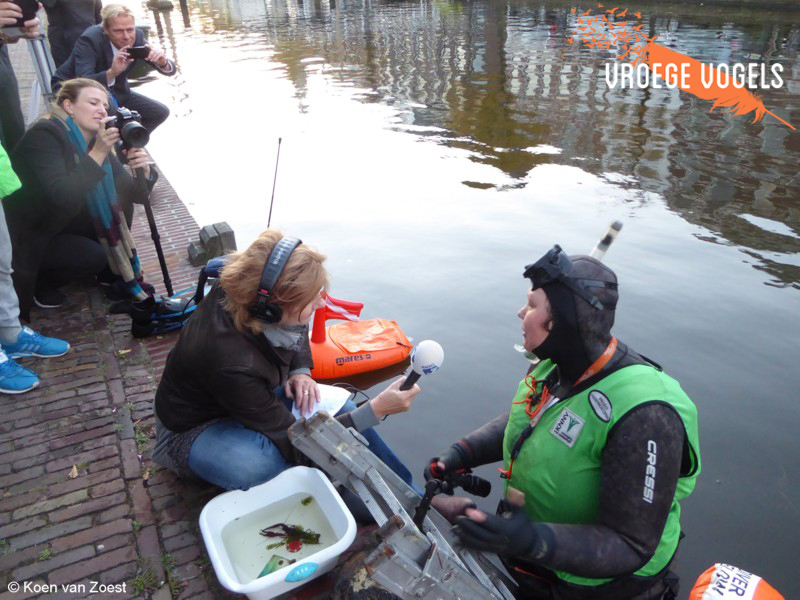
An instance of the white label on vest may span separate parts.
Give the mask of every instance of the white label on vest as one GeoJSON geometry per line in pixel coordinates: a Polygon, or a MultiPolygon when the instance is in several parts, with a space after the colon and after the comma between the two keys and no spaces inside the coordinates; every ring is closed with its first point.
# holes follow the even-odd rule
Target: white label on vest
{"type": "Polygon", "coordinates": [[[588,399],[592,408],[599,419],[606,423],[610,422],[612,414],[612,406],[608,398],[600,391],[595,390],[590,393],[588,399]]]}
{"type": "Polygon", "coordinates": [[[573,413],[568,409],[564,409],[550,432],[551,434],[571,448],[573,447],[584,424],[584,420],[573,413]]]}

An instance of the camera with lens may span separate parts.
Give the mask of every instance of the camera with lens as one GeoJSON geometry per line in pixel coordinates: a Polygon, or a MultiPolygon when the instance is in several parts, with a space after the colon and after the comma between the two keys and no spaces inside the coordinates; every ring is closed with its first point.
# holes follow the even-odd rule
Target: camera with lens
{"type": "Polygon", "coordinates": [[[139,113],[128,109],[124,107],[119,107],[110,114],[115,118],[106,122],[106,128],[116,127],[119,131],[123,149],[138,148],[144,147],[149,142],[149,132],[141,123],[141,117],[139,113]]]}

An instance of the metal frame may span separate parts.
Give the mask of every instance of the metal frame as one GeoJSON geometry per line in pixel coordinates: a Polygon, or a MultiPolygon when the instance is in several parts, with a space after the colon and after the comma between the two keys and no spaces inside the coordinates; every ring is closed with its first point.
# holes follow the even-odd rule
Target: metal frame
{"type": "Polygon", "coordinates": [[[35,120],[39,113],[38,109],[39,95],[43,97],[46,107],[55,99],[51,84],[52,77],[56,69],[45,34],[41,34],[37,39],[28,40],[28,48],[36,75],[36,79],[32,82],[29,111],[29,124],[31,121],[31,114],[35,120]]]}
{"type": "Polygon", "coordinates": [[[325,413],[318,413],[309,419],[297,421],[288,431],[291,443],[335,479],[354,493],[362,500],[381,529],[378,534],[382,542],[367,558],[365,566],[371,578],[389,591],[406,600],[456,600],[460,598],[486,598],[512,600],[511,581],[494,565],[479,553],[455,545],[449,523],[435,510],[429,511],[420,530],[415,526],[412,516],[421,499],[417,493],[368,449],[366,440],[352,429],[348,429],[325,413]]]}

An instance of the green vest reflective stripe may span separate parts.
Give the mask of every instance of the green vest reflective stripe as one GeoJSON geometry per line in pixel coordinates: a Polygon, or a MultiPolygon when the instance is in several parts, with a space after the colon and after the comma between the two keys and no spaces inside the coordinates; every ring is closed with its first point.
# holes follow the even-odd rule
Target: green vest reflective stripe
{"type": "MultiPolygon", "coordinates": [[[[655,575],[667,565],[676,550],[680,533],[680,508],[678,501],[692,493],[700,467],[696,407],[673,378],[650,366],[632,365],[614,372],[582,392],[557,403],[546,411],[514,461],[512,479],[507,484],[525,493],[525,510],[530,519],[536,522],[571,524],[591,524],[596,522],[599,498],[600,468],[608,434],[620,418],[636,406],[654,402],[668,403],[676,410],[683,422],[691,449],[693,464],[689,474],[679,479],[675,496],[659,546],[650,561],[634,574],[642,577],[655,575]]],[[[521,433],[531,422],[525,411],[525,399],[529,389],[524,379],[516,392],[504,438],[504,465],[508,470],[512,448],[521,433]]],[[[608,579],[591,579],[556,571],[556,575],[563,580],[577,585],[596,586],[612,580],[608,579]]],[[[555,366],[550,360],[540,362],[532,373],[537,382],[542,382],[555,366]]],[[[643,502],[647,499],[649,474],[642,473],[643,502]]],[[[657,466],[657,448],[653,458],[657,466]]]]}

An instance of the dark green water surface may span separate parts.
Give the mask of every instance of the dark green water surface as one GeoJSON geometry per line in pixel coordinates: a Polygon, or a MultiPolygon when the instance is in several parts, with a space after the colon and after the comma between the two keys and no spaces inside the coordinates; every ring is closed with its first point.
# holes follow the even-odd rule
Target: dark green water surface
{"type": "MultiPolygon", "coordinates": [[[[201,225],[227,220],[243,249],[266,226],[279,137],[282,141],[272,223],[327,253],[333,296],[366,303],[364,316],[395,319],[415,340],[436,339],[445,348],[445,365],[422,384],[423,391],[410,414],[389,418],[380,429],[417,475],[430,456],[506,409],[527,364],[512,346],[522,340],[516,312],[526,299],[521,270],[556,242],[572,253],[587,253],[614,218],[625,226],[606,258],[622,283],[615,335],[659,363],[683,385],[699,409],[703,470],[694,495],[682,503],[685,533],[678,564],[685,595],[699,573],[716,562],[729,562],[762,575],[788,598],[800,598],[800,416],[797,378],[800,342],[800,134],[768,115],[755,124],[751,116],[731,116],[678,89],[609,90],[603,72],[614,53],[569,44],[576,21],[567,2],[482,1],[192,1],[170,12],[139,11],[160,43],[181,66],[177,77],[146,80],[141,90],[170,104],[173,115],[154,135],[149,149],[201,225]]],[[[800,14],[772,7],[649,3],[628,8],[641,11],[644,30],[661,44],[705,62],[782,64],[783,87],[761,91],[766,108],[800,128],[800,14]]],[[[496,482],[491,508],[500,486],[493,467],[480,470],[496,482]]]]}

